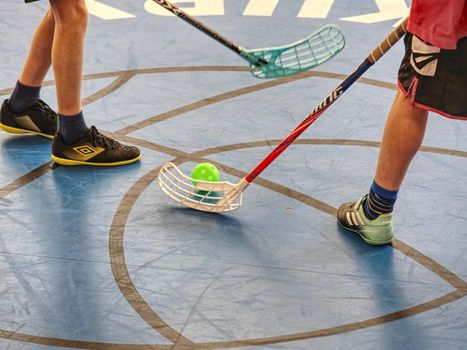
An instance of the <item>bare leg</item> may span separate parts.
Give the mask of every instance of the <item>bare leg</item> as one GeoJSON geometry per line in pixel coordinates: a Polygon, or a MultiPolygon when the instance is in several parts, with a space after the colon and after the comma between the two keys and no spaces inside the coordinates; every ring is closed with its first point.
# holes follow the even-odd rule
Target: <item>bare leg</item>
{"type": "Polygon", "coordinates": [[[75,115],[81,112],[81,93],[84,49],[84,41],[87,25],[87,10],[84,0],[50,0],[51,6],[55,21],[55,29],[52,50],[52,61],[56,83],[58,106],[58,112],[62,115],[75,115]]]}
{"type": "Polygon", "coordinates": [[[428,112],[411,105],[409,100],[399,90],[387,118],[381,145],[375,177],[375,181],[372,185],[369,194],[357,201],[342,204],[337,213],[337,219],[340,226],[357,233],[368,243],[374,245],[384,245],[390,243],[393,237],[392,211],[397,197],[397,193],[401,185],[411,161],[421,146],[426,128],[428,112]]]}
{"type": "Polygon", "coordinates": [[[376,183],[387,190],[394,191],[399,189],[409,166],[411,161],[421,146],[425,132],[427,121],[428,112],[414,106],[410,105],[409,100],[399,91],[398,91],[388,116],[383,136],[375,178],[376,183]]]}
{"type": "Polygon", "coordinates": [[[55,22],[51,10],[49,10],[36,30],[34,35],[29,53],[26,62],[20,75],[19,80],[24,85],[37,87],[41,86],[48,71],[51,65],[51,53],[54,34],[55,22]]]}

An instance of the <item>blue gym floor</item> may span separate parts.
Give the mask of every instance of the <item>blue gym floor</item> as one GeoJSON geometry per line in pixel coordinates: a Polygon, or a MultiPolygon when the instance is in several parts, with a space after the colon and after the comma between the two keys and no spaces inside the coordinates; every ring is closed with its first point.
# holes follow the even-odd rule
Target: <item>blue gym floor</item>
{"type": "MultiPolygon", "coordinates": [[[[298,39],[329,23],[338,24],[346,35],[347,47],[335,58],[309,72],[291,78],[266,81],[253,78],[242,59],[176,17],[160,16],[151,1],[105,0],[89,2],[91,13],[87,39],[83,98],[86,121],[124,141],[143,148],[142,162],[121,168],[59,167],[50,162],[50,140],[0,132],[0,349],[131,349],[303,349],[412,349],[467,349],[467,123],[431,114],[423,148],[414,161],[399,196],[395,213],[395,239],[392,246],[372,247],[337,226],[334,213],[342,202],[357,199],[371,184],[383,125],[395,92],[395,76],[404,49],[400,42],[338,101],[245,192],[243,208],[226,215],[205,214],[180,207],[161,192],[155,181],[159,167],[167,160],[178,160],[186,173],[201,159],[217,162],[225,179],[237,182],[268,153],[276,142],[286,136],[392,29],[405,12],[391,16],[404,0],[353,1],[349,0],[196,0],[197,17],[241,46],[253,48],[285,44],[298,39]],[[312,10],[332,5],[325,16],[312,10]],[[351,21],[343,18],[378,13],[351,21]],[[303,15],[303,4],[312,5],[303,15]]],[[[0,97],[7,98],[23,64],[33,30],[47,9],[47,0],[25,6],[22,1],[0,1],[0,97]]],[[[52,74],[41,96],[55,108],[56,104],[52,74]]],[[[183,8],[193,7],[193,1],[177,2],[183,8]]]]}

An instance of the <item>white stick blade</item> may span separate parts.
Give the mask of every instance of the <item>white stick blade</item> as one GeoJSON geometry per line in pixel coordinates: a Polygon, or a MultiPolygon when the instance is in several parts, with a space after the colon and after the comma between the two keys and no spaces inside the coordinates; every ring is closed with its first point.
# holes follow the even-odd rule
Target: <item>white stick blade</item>
{"type": "Polygon", "coordinates": [[[194,179],[183,174],[175,164],[168,162],[160,168],[158,179],[158,183],[163,192],[168,196],[177,202],[185,206],[199,211],[212,212],[228,212],[238,209],[242,204],[242,198],[243,190],[237,185],[227,182],[211,182],[196,180],[194,185],[194,179]]]}

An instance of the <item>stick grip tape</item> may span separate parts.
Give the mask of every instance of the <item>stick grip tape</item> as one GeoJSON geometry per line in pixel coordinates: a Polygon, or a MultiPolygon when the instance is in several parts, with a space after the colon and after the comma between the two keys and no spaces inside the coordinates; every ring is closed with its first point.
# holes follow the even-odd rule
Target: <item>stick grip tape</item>
{"type": "Polygon", "coordinates": [[[407,25],[409,17],[406,17],[399,25],[399,26],[392,31],[370,54],[366,59],[366,62],[372,65],[377,61],[396,43],[404,36],[407,30],[407,25]]]}

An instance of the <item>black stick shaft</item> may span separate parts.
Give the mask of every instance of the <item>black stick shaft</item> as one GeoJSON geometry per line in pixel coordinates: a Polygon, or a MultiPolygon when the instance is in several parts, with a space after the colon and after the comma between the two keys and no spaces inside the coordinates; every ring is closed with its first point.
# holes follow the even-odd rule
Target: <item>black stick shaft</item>
{"type": "Polygon", "coordinates": [[[175,5],[165,0],[152,0],[174,14],[178,17],[195,27],[214,39],[228,48],[240,55],[242,54],[242,48],[218,33],[185,12],[179,8],[175,5]]]}

